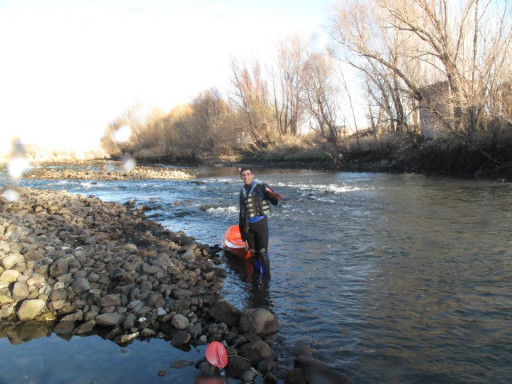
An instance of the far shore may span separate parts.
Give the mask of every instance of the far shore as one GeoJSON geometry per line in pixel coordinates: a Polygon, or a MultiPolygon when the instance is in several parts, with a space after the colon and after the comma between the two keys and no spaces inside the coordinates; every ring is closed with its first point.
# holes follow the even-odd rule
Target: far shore
{"type": "MultiPolygon", "coordinates": [[[[336,161],[329,159],[289,160],[269,159],[257,154],[252,154],[224,156],[204,156],[197,158],[178,158],[167,156],[122,159],[118,158],[73,159],[67,158],[51,160],[30,160],[30,169],[24,173],[23,178],[28,179],[63,179],[96,180],[136,180],[149,179],[172,180],[185,180],[197,177],[197,168],[202,166],[211,167],[239,167],[243,165],[250,165],[257,168],[325,170],[343,172],[396,173],[410,173],[471,179],[484,179],[504,181],[512,181],[512,175],[507,167],[497,168],[488,164],[480,165],[481,159],[470,164],[466,161],[460,161],[454,167],[454,161],[443,163],[439,157],[433,153],[430,157],[420,158],[416,152],[403,152],[401,156],[377,156],[373,153],[365,153],[353,154],[348,158],[341,158],[336,161]]],[[[0,164],[0,170],[5,168],[8,163],[4,160],[0,164]]],[[[474,160],[479,156],[465,156],[474,160]]]]}

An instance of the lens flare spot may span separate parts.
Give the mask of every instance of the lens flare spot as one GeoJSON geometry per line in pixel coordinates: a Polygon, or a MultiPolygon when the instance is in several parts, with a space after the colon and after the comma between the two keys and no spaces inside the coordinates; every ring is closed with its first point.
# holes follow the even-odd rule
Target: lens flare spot
{"type": "Polygon", "coordinates": [[[127,172],[131,171],[132,170],[136,167],[136,161],[133,157],[129,155],[126,155],[121,158],[122,163],[122,169],[127,172]]]}
{"type": "Polygon", "coordinates": [[[18,200],[19,200],[19,193],[12,189],[6,189],[3,194],[4,199],[10,202],[14,202],[18,200]]]}
{"type": "Polygon", "coordinates": [[[131,135],[131,130],[129,126],[123,125],[118,128],[113,134],[113,138],[115,142],[119,143],[123,143],[129,140],[129,139],[131,135]]]}
{"type": "Polygon", "coordinates": [[[22,157],[16,157],[12,159],[11,159],[7,165],[7,169],[9,176],[13,179],[17,180],[21,178],[25,172],[27,172],[30,168],[30,163],[26,158],[22,157]]]}

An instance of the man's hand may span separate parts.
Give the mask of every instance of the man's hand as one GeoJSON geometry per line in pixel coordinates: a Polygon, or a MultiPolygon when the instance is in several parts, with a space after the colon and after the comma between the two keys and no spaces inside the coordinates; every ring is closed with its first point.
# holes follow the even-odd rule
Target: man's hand
{"type": "Polygon", "coordinates": [[[273,191],[268,187],[265,187],[265,189],[269,194],[275,198],[276,198],[280,200],[282,200],[283,199],[281,195],[273,191]]]}

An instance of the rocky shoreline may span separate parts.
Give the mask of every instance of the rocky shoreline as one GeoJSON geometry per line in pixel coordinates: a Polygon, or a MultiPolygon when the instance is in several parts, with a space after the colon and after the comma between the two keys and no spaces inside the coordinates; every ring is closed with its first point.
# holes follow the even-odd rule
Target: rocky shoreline
{"type": "MultiPolygon", "coordinates": [[[[0,198],[0,336],[16,341],[16,330],[18,326],[35,322],[54,324],[54,331],[62,336],[98,334],[121,345],[127,345],[136,339],[159,338],[169,340],[174,347],[180,348],[220,341],[226,346],[230,360],[226,368],[227,376],[252,383],[259,374],[265,383],[298,383],[315,382],[314,377],[331,377],[333,383],[351,382],[312,358],[312,351],[306,347],[299,347],[294,369],[276,369],[277,354],[271,348],[271,338],[279,329],[278,319],[265,308],[251,308],[240,311],[218,295],[227,272],[221,267],[220,249],[199,243],[181,232],[173,232],[146,218],[144,206],[106,202],[90,196],[27,188],[15,188],[19,197],[15,202],[0,198]]],[[[203,359],[195,363],[202,375],[215,374],[216,369],[203,359]]],[[[7,187],[0,189],[2,197],[7,187]]]]}
{"type": "Polygon", "coordinates": [[[64,163],[41,163],[30,168],[23,176],[26,179],[45,179],[43,180],[58,179],[89,180],[143,180],[147,179],[164,180],[187,180],[195,177],[195,171],[192,169],[185,169],[169,168],[161,166],[143,165],[136,165],[134,159],[128,159],[124,161],[97,160],[85,161],[79,161],[64,163]]]}

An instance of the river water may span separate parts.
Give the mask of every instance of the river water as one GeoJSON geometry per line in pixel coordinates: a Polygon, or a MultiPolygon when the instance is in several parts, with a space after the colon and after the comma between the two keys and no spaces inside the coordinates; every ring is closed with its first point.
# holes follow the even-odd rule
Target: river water
{"type": "MultiPolygon", "coordinates": [[[[407,174],[340,173],[303,170],[256,169],[256,177],[271,186],[285,198],[270,216],[270,255],[272,276],[267,286],[247,274],[245,265],[229,257],[225,257],[228,274],[222,295],[240,309],[255,306],[265,306],[277,315],[281,328],[274,342],[282,361],[289,361],[293,345],[304,343],[312,346],[315,356],[358,383],[508,383],[512,374],[512,185],[498,182],[449,179],[407,174]]],[[[95,195],[107,201],[134,201],[152,208],[147,215],[173,231],[182,230],[202,243],[219,244],[226,228],[238,222],[238,195],[241,184],[235,168],[201,168],[198,179],[186,181],[24,181],[21,185],[95,195]]],[[[155,377],[158,367],[170,371],[167,361],[181,358],[180,353],[164,342],[135,343],[122,350],[116,346],[90,347],[94,342],[74,338],[64,344],[54,336],[26,343],[29,356],[53,343],[68,357],[95,347],[98,360],[110,359],[120,366],[137,361],[146,369],[148,360],[153,362],[148,382],[172,382],[171,376],[155,377]]],[[[183,383],[193,370],[192,366],[175,374],[183,383]]],[[[2,339],[0,352],[20,351],[2,339]]],[[[184,357],[192,360],[200,357],[204,349],[195,349],[184,357]]],[[[134,373],[128,373],[123,382],[131,382],[134,373]]]]}

